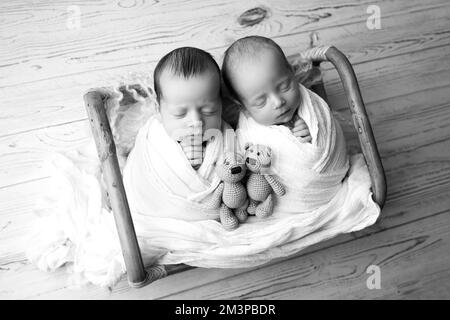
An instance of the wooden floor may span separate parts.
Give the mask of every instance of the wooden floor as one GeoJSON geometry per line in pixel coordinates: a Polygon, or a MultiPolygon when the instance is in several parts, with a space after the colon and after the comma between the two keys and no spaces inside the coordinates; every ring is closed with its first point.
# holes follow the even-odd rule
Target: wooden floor
{"type": "MultiPolygon", "coordinates": [[[[450,298],[450,2],[446,0],[357,0],[349,2],[330,0],[277,1],[201,0],[40,1],[12,0],[0,2],[0,298],[5,299],[112,299],[220,299],[224,298],[237,299],[374,299],[450,298]],[[124,280],[111,290],[91,286],[82,290],[69,289],[65,270],[49,274],[39,271],[25,260],[26,236],[34,219],[33,206],[47,180],[48,174],[42,166],[51,151],[65,150],[86,143],[86,116],[81,95],[89,88],[128,82],[151,71],[157,59],[170,50],[180,46],[190,45],[208,50],[220,61],[224,49],[235,39],[252,33],[272,37],[290,55],[309,45],[312,32],[318,36],[318,44],[333,44],[347,54],[356,71],[387,175],[388,197],[380,222],[360,232],[340,236],[309,248],[299,255],[258,268],[225,270],[213,269],[193,269],[158,281],[142,289],[130,289],[124,280]],[[381,10],[381,29],[371,31],[366,25],[368,5],[377,5],[381,10]],[[368,290],[366,268],[371,265],[379,265],[381,273],[381,289],[368,290]],[[251,8],[262,8],[253,20],[238,19],[242,13],[251,8]],[[80,29],[72,22],[78,7],[81,14],[80,29]]],[[[345,98],[336,72],[324,64],[326,88],[334,108],[346,110],[345,98]]]]}

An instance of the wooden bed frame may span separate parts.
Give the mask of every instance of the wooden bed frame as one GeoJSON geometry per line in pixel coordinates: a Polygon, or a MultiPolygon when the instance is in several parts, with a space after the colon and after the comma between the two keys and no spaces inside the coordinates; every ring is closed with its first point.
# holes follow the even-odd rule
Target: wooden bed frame
{"type": "MultiPolygon", "coordinates": [[[[145,269],[137,239],[119,167],[114,140],[104,105],[106,97],[101,91],[90,91],[84,95],[87,112],[105,179],[106,184],[117,229],[127,272],[128,281],[130,286],[138,288],[168,275],[193,268],[186,265],[151,266],[145,269]]],[[[344,54],[334,47],[316,47],[303,52],[301,56],[312,61],[317,66],[324,61],[330,61],[337,70],[343,85],[353,120],[353,124],[358,134],[360,146],[370,173],[374,201],[382,208],[385,202],[386,192],[386,184],[385,175],[378,150],[353,68],[344,54]]],[[[324,85],[320,82],[310,88],[327,101],[324,85]]]]}

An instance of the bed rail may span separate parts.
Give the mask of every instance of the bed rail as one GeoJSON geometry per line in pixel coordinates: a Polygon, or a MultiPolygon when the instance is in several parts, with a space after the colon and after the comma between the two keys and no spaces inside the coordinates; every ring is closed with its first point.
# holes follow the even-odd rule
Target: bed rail
{"type": "MultiPolygon", "coordinates": [[[[356,130],[364,157],[370,174],[374,201],[382,208],[385,204],[387,188],[385,174],[371,125],[369,120],[367,114],[355,73],[351,64],[345,55],[335,47],[318,46],[301,53],[301,57],[318,64],[325,61],[331,62],[336,69],[342,82],[352,116],[354,126],[356,130]]],[[[321,82],[316,91],[322,95],[326,93],[321,82]]]]}
{"type": "Polygon", "coordinates": [[[123,256],[127,272],[128,281],[131,287],[143,287],[149,280],[149,275],[146,271],[143,264],[141,253],[138,243],[125,191],[116,153],[116,148],[104,105],[106,97],[101,91],[90,91],[84,95],[85,105],[96,146],[110,201],[117,229],[123,256]]]}

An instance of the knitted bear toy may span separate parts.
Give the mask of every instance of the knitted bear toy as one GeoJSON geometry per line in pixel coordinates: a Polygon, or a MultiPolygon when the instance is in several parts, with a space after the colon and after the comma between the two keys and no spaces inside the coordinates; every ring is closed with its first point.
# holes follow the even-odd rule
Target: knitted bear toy
{"type": "Polygon", "coordinates": [[[251,172],[248,178],[246,186],[249,202],[247,210],[248,214],[262,218],[270,216],[272,214],[274,205],[273,192],[278,196],[283,196],[285,193],[285,189],[281,183],[272,175],[268,174],[271,163],[271,149],[266,146],[258,144],[246,143],[245,148],[246,167],[251,172]]]}
{"type": "Polygon", "coordinates": [[[244,177],[246,173],[246,167],[242,157],[234,153],[230,152],[225,154],[223,162],[216,166],[216,173],[222,181],[217,190],[222,190],[222,201],[219,214],[221,222],[225,229],[230,230],[236,229],[240,223],[245,222],[248,216],[246,211],[248,203],[246,189],[241,181],[244,177]]]}

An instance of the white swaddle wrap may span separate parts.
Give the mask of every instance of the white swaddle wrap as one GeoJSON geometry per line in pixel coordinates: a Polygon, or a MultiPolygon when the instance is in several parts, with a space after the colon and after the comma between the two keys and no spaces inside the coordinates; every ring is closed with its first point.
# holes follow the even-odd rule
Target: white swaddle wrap
{"type": "Polygon", "coordinates": [[[300,90],[302,100],[298,109],[298,115],[307,123],[312,139],[311,143],[302,143],[295,137],[287,126],[282,125],[264,126],[259,124],[245,112],[241,112],[237,131],[238,143],[242,150],[246,142],[269,146],[272,150],[272,161],[270,170],[277,176],[279,180],[286,188],[286,193],[276,206],[276,212],[281,213],[306,213],[328,203],[342,187],[342,181],[349,168],[349,162],[344,135],[339,124],[332,114],[326,102],[313,92],[301,85],[300,90]]]}
{"type": "MultiPolygon", "coordinates": [[[[207,209],[203,204],[214,190],[218,181],[215,176],[212,164],[220,157],[224,147],[218,141],[207,148],[203,164],[197,172],[193,169],[176,142],[168,139],[160,122],[152,118],[140,131],[124,171],[124,181],[136,231],[145,264],[169,264],[184,263],[195,266],[207,267],[237,268],[258,266],[277,258],[293,254],[311,245],[343,233],[356,231],[375,223],[380,210],[371,198],[369,174],[361,156],[350,159],[349,175],[340,186],[315,185],[313,176],[306,177],[310,183],[302,185],[303,190],[322,188],[335,196],[324,195],[304,204],[294,196],[284,204],[279,203],[279,207],[285,207],[291,214],[284,215],[275,213],[266,219],[250,218],[233,231],[226,231],[217,220],[210,219],[217,217],[216,209],[207,209]],[[303,211],[325,201],[324,197],[331,198],[328,203],[308,212],[303,211]],[[294,204],[302,208],[302,214],[295,214],[294,204]],[[148,137],[157,137],[154,141],[148,137]]],[[[112,214],[105,206],[101,198],[102,185],[98,175],[99,163],[95,150],[91,148],[89,154],[79,158],[69,158],[59,155],[53,163],[53,171],[57,179],[52,180],[55,188],[49,188],[46,206],[40,210],[41,216],[26,256],[41,269],[48,271],[54,270],[67,262],[73,262],[73,271],[80,277],[98,285],[106,286],[114,284],[125,270],[112,214]]],[[[316,170],[327,172],[335,165],[337,177],[345,174],[346,160],[322,161],[322,154],[311,155],[304,158],[304,165],[315,165],[316,170]]],[[[319,118],[317,129],[303,115],[311,129],[321,131],[319,118]]],[[[308,169],[297,167],[299,176],[308,169]]],[[[288,190],[293,187],[283,178],[288,190]]],[[[335,149],[332,145],[325,144],[324,148],[335,149]]]]}
{"type": "MultiPolygon", "coordinates": [[[[130,208],[133,213],[148,216],[183,219],[192,221],[210,219],[219,219],[218,209],[209,209],[202,203],[210,197],[221,181],[215,172],[215,165],[220,159],[226,146],[225,134],[218,136],[207,144],[203,161],[197,171],[193,169],[182,148],[177,142],[168,135],[158,117],[154,115],[141,129],[136,137],[135,146],[128,157],[123,174],[123,180],[130,208]]],[[[221,133],[232,128],[223,120],[221,133]]]]}

